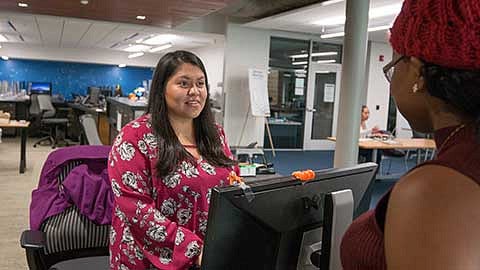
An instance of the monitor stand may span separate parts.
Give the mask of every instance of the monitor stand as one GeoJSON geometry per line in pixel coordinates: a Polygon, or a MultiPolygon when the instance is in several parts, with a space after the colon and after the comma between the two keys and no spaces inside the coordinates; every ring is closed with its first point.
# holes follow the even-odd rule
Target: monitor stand
{"type": "Polygon", "coordinates": [[[324,223],[322,227],[304,233],[297,266],[297,270],[342,270],[340,255],[340,247],[342,238],[352,221],[354,204],[352,191],[350,189],[330,193],[325,196],[324,217],[324,223]]]}

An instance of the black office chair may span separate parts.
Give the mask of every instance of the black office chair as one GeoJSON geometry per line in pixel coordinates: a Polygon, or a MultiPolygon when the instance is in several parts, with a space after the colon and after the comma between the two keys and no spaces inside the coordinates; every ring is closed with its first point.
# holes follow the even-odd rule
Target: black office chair
{"type": "MultiPolygon", "coordinates": [[[[39,231],[27,230],[22,233],[20,241],[21,246],[25,248],[28,266],[30,270],[57,270],[66,269],[70,270],[79,269],[109,269],[109,264],[108,260],[109,252],[109,233],[110,225],[97,225],[80,213],[77,207],[73,206],[60,213],[49,218],[42,223],[39,231]]],[[[81,161],[73,161],[63,167],[63,171],[58,175],[57,179],[61,184],[72,169],[81,164],[81,161]]]]}
{"type": "MultiPolygon", "coordinates": [[[[35,117],[36,121],[40,123],[40,127],[44,126],[49,128],[49,134],[41,139],[34,143],[33,147],[36,147],[38,145],[42,145],[43,142],[47,141],[52,148],[56,148],[59,141],[59,131],[58,127],[63,126],[64,130],[64,134],[66,134],[67,127],[69,120],[66,118],[55,118],[56,111],[51,101],[51,96],[47,94],[32,94],[31,99],[30,114],[35,117]]],[[[67,146],[69,144],[65,142],[67,146]]]]}
{"type": "Polygon", "coordinates": [[[83,131],[82,136],[86,139],[86,143],[89,145],[103,145],[99,136],[96,122],[93,115],[89,114],[84,114],[79,117],[80,122],[82,126],[83,131]]]}

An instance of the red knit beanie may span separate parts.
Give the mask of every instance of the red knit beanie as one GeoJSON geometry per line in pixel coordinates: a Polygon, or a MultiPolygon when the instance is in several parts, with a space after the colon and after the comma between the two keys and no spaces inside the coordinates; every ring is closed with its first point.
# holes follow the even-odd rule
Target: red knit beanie
{"type": "Polygon", "coordinates": [[[462,69],[480,69],[480,0],[405,0],[401,12],[398,16],[391,30],[391,34],[390,41],[394,50],[398,53],[407,56],[414,56],[424,61],[446,67],[462,69]]]}

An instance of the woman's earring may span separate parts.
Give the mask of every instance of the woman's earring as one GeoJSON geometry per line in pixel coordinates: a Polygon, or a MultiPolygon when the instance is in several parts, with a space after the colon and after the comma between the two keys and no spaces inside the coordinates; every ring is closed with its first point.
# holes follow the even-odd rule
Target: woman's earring
{"type": "Polygon", "coordinates": [[[418,92],[419,89],[418,84],[419,83],[415,83],[412,87],[412,92],[414,93],[418,92]]]}

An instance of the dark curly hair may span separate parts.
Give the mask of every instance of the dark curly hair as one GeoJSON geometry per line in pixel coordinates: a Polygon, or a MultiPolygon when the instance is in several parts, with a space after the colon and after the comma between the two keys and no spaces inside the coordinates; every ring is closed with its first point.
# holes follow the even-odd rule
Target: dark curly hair
{"type": "Polygon", "coordinates": [[[176,51],[165,54],[159,61],[154,72],[150,94],[148,102],[147,113],[151,114],[152,129],[158,140],[158,160],[156,165],[157,175],[159,178],[166,176],[175,169],[179,162],[185,160],[189,160],[193,161],[193,157],[180,143],[168,119],[168,111],[165,96],[165,92],[167,83],[181,65],[185,63],[191,64],[200,68],[205,76],[205,84],[207,87],[207,97],[204,108],[198,117],[194,119],[195,138],[197,143],[198,150],[202,157],[214,166],[224,167],[233,166],[236,162],[227,157],[224,152],[217,128],[215,124],[209,100],[208,78],[205,68],[199,57],[192,53],[187,51],[176,51]]]}
{"type": "Polygon", "coordinates": [[[442,100],[475,120],[477,129],[477,133],[480,137],[480,70],[464,70],[444,67],[429,63],[424,63],[423,70],[423,74],[429,94],[442,100]]]}

